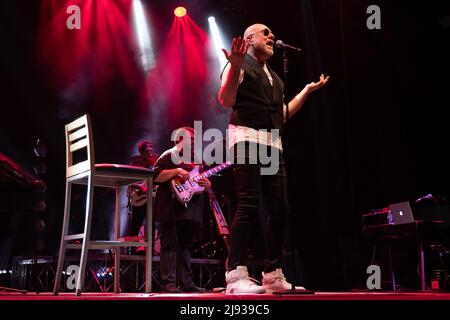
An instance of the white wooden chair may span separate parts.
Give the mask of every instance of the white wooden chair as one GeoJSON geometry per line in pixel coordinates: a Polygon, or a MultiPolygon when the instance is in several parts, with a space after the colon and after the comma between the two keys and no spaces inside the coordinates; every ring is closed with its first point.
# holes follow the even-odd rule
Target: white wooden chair
{"type": "Polygon", "coordinates": [[[58,294],[60,287],[61,276],[63,269],[66,251],[68,249],[81,249],[81,258],[76,283],[75,295],[80,295],[83,289],[86,267],[89,250],[114,248],[114,292],[120,292],[120,248],[132,246],[146,246],[146,272],[145,293],[151,293],[152,263],[152,198],[151,194],[153,179],[153,171],[142,167],[106,163],[96,164],[94,159],[94,148],[92,130],[89,115],[84,115],[65,126],[66,150],[66,186],[64,215],[59,256],[53,293],[58,294]],[[147,217],[146,232],[144,242],[132,241],[126,241],[120,238],[120,214],[122,194],[124,187],[144,180],[147,186],[147,217]],[[115,205],[115,241],[105,241],[91,240],[90,236],[91,230],[92,211],[94,198],[94,187],[114,188],[116,196],[115,205]],[[87,185],[85,220],[83,233],[68,235],[70,213],[72,184],[78,184],[87,185]],[[74,164],[74,152],[86,147],[87,160],[74,164]],[[81,243],[69,243],[76,240],[81,243]]]}

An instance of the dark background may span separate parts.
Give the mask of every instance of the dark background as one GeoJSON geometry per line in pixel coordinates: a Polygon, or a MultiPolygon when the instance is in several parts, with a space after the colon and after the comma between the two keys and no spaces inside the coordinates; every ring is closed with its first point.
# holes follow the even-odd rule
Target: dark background
{"type": "MultiPolygon", "coordinates": [[[[385,207],[391,203],[412,200],[429,193],[450,197],[450,158],[448,154],[449,125],[446,115],[449,102],[450,13],[448,1],[429,1],[420,5],[407,1],[321,0],[277,1],[271,2],[226,0],[212,1],[185,1],[192,19],[204,29],[208,30],[206,19],[212,13],[228,38],[242,34],[248,25],[258,22],[268,25],[279,39],[303,48],[301,55],[291,54],[287,97],[292,97],[308,82],[317,80],[321,73],[332,76],[329,85],[311,95],[301,111],[291,119],[287,130],[289,145],[285,154],[288,164],[291,208],[295,217],[294,230],[306,287],[317,290],[346,290],[363,286],[370,253],[361,236],[361,216],[371,209],[385,207]],[[381,7],[381,30],[367,30],[367,7],[373,3],[381,7]]],[[[47,203],[44,254],[56,254],[59,240],[64,195],[64,124],[86,112],[91,114],[95,130],[97,162],[128,162],[130,145],[143,134],[139,107],[139,96],[117,75],[103,85],[100,98],[96,87],[88,89],[81,103],[75,97],[69,102],[61,98],[61,93],[51,85],[36,56],[41,1],[7,1],[0,2],[0,106],[0,151],[17,161],[25,168],[31,169],[34,160],[32,150],[38,137],[48,145],[47,203]]],[[[147,1],[153,15],[158,15],[159,27],[154,46],[161,45],[173,19],[171,13],[178,1],[147,1]]],[[[277,50],[270,64],[278,74],[282,75],[281,52],[277,50]]],[[[169,147],[169,134],[174,127],[160,129],[168,138],[156,145],[158,153],[169,147]]],[[[186,118],[186,124],[196,119],[186,118]]]]}

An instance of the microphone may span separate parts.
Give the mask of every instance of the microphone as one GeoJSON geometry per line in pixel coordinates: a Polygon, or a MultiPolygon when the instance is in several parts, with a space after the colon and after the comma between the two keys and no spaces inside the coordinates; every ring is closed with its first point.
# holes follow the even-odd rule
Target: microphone
{"type": "Polygon", "coordinates": [[[299,52],[303,50],[301,48],[295,47],[285,43],[281,40],[277,40],[275,43],[276,47],[280,48],[285,47],[283,48],[288,48],[299,52]]]}
{"type": "Polygon", "coordinates": [[[418,203],[422,201],[427,199],[431,199],[433,198],[432,194],[428,194],[424,196],[420,198],[419,197],[416,201],[415,199],[415,203],[418,203]]]}

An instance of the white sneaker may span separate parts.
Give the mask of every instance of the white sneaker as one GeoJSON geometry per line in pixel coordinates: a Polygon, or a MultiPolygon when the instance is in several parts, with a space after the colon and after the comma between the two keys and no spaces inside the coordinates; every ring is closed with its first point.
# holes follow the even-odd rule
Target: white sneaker
{"type": "Polygon", "coordinates": [[[265,293],[266,289],[261,286],[257,285],[256,280],[249,277],[248,270],[246,266],[237,266],[237,269],[227,272],[226,273],[226,281],[227,285],[226,290],[226,294],[260,294],[265,293]]]}
{"type": "MultiPolygon", "coordinates": [[[[288,290],[292,288],[292,285],[288,282],[286,280],[281,268],[277,268],[276,270],[272,272],[266,273],[263,272],[263,286],[266,290],[266,293],[270,294],[274,292],[275,291],[284,290],[288,290]]],[[[301,286],[295,286],[295,289],[300,290],[305,290],[305,288],[301,286]]]]}

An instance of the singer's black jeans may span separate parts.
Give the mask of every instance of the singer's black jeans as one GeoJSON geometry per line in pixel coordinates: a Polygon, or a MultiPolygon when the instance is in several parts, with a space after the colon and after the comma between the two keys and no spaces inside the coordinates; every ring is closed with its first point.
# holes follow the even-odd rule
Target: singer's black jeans
{"type": "MultiPolygon", "coordinates": [[[[260,196],[262,196],[267,210],[267,219],[265,231],[265,259],[264,272],[270,272],[281,267],[281,259],[283,247],[283,242],[285,238],[286,220],[289,211],[287,193],[287,178],[285,166],[281,152],[273,147],[272,152],[279,152],[279,169],[277,173],[273,175],[261,175],[261,165],[258,160],[258,164],[240,164],[237,163],[237,154],[235,146],[234,153],[234,173],[236,186],[237,202],[237,209],[232,223],[230,239],[231,244],[227,269],[230,271],[236,269],[237,266],[246,266],[251,229],[254,225],[256,215],[260,214],[260,196]]],[[[248,149],[247,147],[245,156],[248,161],[249,158],[248,149]]]]}

